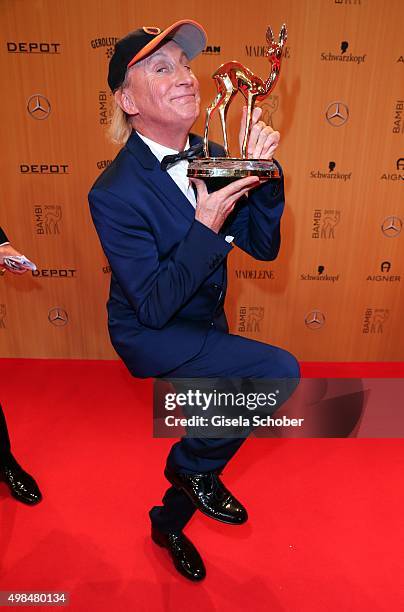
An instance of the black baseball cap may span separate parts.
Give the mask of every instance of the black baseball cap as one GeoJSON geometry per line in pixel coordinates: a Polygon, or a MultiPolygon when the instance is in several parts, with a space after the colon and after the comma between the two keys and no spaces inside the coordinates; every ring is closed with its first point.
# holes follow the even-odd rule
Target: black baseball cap
{"type": "Polygon", "coordinates": [[[163,30],[155,26],[144,26],[130,33],[120,40],[115,44],[114,53],[109,62],[108,81],[109,86],[113,92],[123,83],[127,69],[148,55],[160,44],[165,40],[172,40],[180,46],[190,60],[197,56],[206,47],[207,36],[202,26],[195,21],[191,20],[180,20],[163,30]]]}

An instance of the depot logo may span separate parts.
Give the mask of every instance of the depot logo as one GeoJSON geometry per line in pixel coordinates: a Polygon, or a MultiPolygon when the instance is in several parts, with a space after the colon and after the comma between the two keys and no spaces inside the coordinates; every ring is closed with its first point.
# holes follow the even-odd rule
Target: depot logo
{"type": "Polygon", "coordinates": [[[38,54],[60,54],[61,43],[51,42],[20,42],[9,41],[7,44],[7,49],[8,53],[38,54]]]}
{"type": "Polygon", "coordinates": [[[56,175],[69,174],[69,164],[20,164],[20,174],[51,174],[56,175]]]}
{"type": "Polygon", "coordinates": [[[38,269],[32,271],[32,277],[56,278],[76,278],[77,269],[38,269]]]}

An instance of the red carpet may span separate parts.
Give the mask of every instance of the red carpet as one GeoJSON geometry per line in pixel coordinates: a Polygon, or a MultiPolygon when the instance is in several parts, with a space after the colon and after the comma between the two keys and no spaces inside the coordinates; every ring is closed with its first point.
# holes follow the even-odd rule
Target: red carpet
{"type": "MultiPolygon", "coordinates": [[[[186,529],[205,559],[208,575],[202,584],[189,583],[175,572],[165,551],[156,547],[149,539],[148,508],[158,502],[167,485],[161,471],[172,440],[151,438],[151,381],[133,380],[119,362],[0,360],[1,398],[9,423],[15,454],[23,465],[36,476],[46,499],[33,509],[12,500],[5,485],[0,483],[0,590],[37,591],[70,591],[70,610],[106,612],[131,611],[208,611],[233,612],[243,610],[281,612],[398,611],[403,609],[404,487],[404,449],[402,440],[333,439],[286,440],[258,438],[248,440],[225,470],[224,481],[247,506],[251,520],[240,528],[218,524],[198,513],[186,529]]],[[[304,364],[304,375],[399,377],[404,375],[404,364],[304,364]]]]}

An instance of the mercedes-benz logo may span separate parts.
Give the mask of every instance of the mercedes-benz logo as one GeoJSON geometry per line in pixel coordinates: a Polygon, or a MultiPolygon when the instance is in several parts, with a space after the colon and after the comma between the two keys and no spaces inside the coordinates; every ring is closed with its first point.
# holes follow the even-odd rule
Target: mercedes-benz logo
{"type": "Polygon", "coordinates": [[[305,319],[305,323],[308,328],[313,329],[318,329],[322,327],[325,323],[325,316],[321,311],[317,310],[313,310],[306,315],[305,319]]]}
{"type": "Polygon", "coordinates": [[[398,236],[401,232],[403,223],[401,219],[397,217],[393,216],[388,216],[390,217],[385,218],[381,226],[383,234],[387,237],[394,237],[398,236]]]}
{"type": "Polygon", "coordinates": [[[339,127],[346,123],[349,117],[349,111],[348,107],[344,102],[334,101],[328,105],[325,115],[327,120],[329,124],[335,127],[339,127]]]}
{"type": "Polygon", "coordinates": [[[61,308],[56,307],[49,310],[48,317],[49,322],[54,325],[57,326],[63,326],[67,324],[68,322],[68,315],[66,311],[61,308]]]}
{"type": "Polygon", "coordinates": [[[31,117],[37,120],[42,120],[46,119],[49,115],[51,111],[51,106],[49,100],[44,96],[40,94],[34,94],[28,99],[27,106],[27,110],[31,117]]]}

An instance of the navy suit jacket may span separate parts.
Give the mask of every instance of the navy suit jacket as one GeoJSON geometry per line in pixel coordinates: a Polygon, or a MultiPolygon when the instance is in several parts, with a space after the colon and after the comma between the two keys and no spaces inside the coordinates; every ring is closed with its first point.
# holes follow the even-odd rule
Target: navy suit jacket
{"type": "MultiPolygon", "coordinates": [[[[233,246],[224,240],[227,234],[234,236],[234,243],[255,258],[261,260],[273,260],[277,255],[280,243],[280,219],[284,206],[283,177],[277,182],[270,181],[258,187],[238,203],[218,234],[195,219],[195,209],[167,172],[161,170],[159,161],[134,130],[128,141],[111,164],[99,177],[89,193],[90,210],[102,246],[112,271],[108,311],[108,326],[112,344],[133,375],[138,377],[161,376],[197,355],[213,322],[220,329],[228,333],[228,327],[223,307],[227,284],[226,259],[233,246]]],[[[213,156],[223,155],[223,148],[211,142],[210,151],[213,156]]],[[[190,145],[201,141],[200,137],[190,134],[190,145]]]]}

